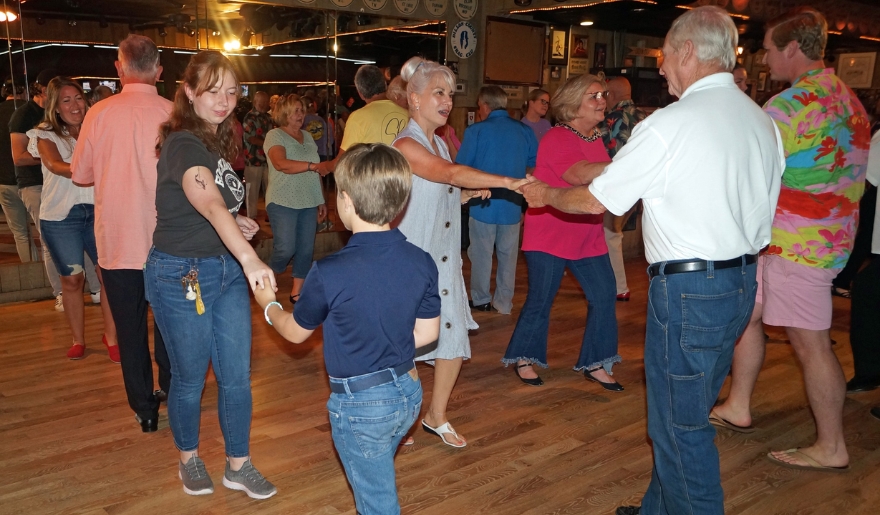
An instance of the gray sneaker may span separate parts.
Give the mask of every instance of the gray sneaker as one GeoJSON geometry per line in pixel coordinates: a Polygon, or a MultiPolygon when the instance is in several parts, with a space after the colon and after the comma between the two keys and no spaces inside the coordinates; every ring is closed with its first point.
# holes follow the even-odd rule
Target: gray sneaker
{"type": "Polygon", "coordinates": [[[266,499],[273,496],[277,493],[276,487],[266,479],[254,468],[250,459],[243,464],[239,471],[232,471],[227,460],[223,482],[224,486],[230,489],[243,491],[250,497],[256,499],[266,499]]]}
{"type": "Polygon", "coordinates": [[[183,490],[190,495],[204,495],[213,493],[214,489],[212,480],[208,476],[204,462],[198,456],[194,456],[185,464],[179,461],[179,476],[183,483],[183,490]]]}

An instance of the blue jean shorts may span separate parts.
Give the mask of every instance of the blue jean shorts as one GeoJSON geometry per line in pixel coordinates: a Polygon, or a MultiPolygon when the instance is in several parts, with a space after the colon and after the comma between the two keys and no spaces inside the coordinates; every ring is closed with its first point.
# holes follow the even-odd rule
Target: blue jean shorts
{"type": "Polygon", "coordinates": [[[64,220],[56,221],[40,220],[40,227],[43,244],[46,245],[60,275],[65,277],[79,274],[84,271],[84,252],[88,254],[93,263],[98,263],[98,258],[94,228],[95,221],[93,204],[77,204],[72,207],[64,220]]]}

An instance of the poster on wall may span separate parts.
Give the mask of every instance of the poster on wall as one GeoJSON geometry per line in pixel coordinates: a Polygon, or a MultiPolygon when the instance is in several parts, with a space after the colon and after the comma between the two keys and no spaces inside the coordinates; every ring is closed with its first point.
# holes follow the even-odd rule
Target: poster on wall
{"type": "Polygon", "coordinates": [[[867,52],[865,53],[857,53],[841,54],[839,60],[839,70],[837,75],[851,88],[855,89],[860,88],[869,88],[872,86],[876,57],[876,52],[867,52]]]}
{"type": "Polygon", "coordinates": [[[594,51],[594,60],[596,68],[605,68],[606,64],[607,45],[603,43],[596,43],[594,51]]]}
{"type": "Polygon", "coordinates": [[[464,59],[471,57],[476,49],[477,43],[476,31],[472,24],[465,21],[461,21],[454,26],[450,34],[450,40],[453,51],[459,58],[464,59]]]}
{"type": "Polygon", "coordinates": [[[550,45],[548,62],[550,64],[563,65],[567,63],[568,50],[567,31],[563,29],[552,28],[550,32],[550,45]]]}
{"type": "Polygon", "coordinates": [[[570,52],[570,56],[568,64],[568,76],[580,75],[588,72],[589,68],[589,36],[574,29],[571,31],[570,52]]]}

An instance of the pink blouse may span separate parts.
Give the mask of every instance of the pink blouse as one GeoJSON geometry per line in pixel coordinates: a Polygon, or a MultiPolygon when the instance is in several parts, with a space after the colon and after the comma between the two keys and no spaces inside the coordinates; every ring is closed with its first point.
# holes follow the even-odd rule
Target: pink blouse
{"type": "MultiPolygon", "coordinates": [[[[544,252],[560,258],[574,260],[602,255],[608,252],[603,229],[603,215],[589,215],[567,214],[548,206],[541,208],[529,208],[525,213],[522,250],[544,252]]],[[[548,131],[540,141],[534,176],[552,187],[573,187],[561,177],[572,165],[580,161],[599,162],[606,162],[610,160],[600,137],[587,141],[567,128],[557,126],[548,131]]]]}

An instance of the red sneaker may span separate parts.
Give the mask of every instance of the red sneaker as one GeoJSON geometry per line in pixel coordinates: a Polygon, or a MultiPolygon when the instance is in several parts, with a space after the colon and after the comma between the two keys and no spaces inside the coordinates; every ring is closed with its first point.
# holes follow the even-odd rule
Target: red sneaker
{"type": "Polygon", "coordinates": [[[71,360],[78,360],[84,358],[84,353],[85,347],[83,343],[78,342],[74,342],[74,343],[68,351],[66,356],[71,360]]]}
{"type": "Polygon", "coordinates": [[[107,348],[109,357],[112,362],[118,364],[120,363],[120,358],[118,344],[113,346],[109,346],[108,342],[105,335],[102,336],[102,341],[107,348]]]}

